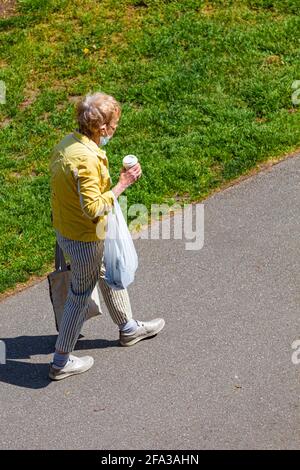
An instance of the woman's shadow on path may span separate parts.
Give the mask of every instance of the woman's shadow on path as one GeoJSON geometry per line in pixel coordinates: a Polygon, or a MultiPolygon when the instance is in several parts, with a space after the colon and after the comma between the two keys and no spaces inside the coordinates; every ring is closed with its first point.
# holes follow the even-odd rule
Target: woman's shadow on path
{"type": "MultiPolygon", "coordinates": [[[[57,335],[49,335],[45,336],[21,336],[13,338],[0,338],[4,342],[6,351],[6,364],[0,364],[0,381],[21,387],[35,389],[46,388],[52,381],[48,378],[49,362],[45,363],[24,362],[16,359],[29,359],[35,355],[48,355],[54,352],[57,335]]],[[[119,340],[92,339],[94,340],[80,339],[84,336],[80,336],[78,342],[76,343],[75,350],[100,349],[111,347],[119,347],[119,340]]]]}

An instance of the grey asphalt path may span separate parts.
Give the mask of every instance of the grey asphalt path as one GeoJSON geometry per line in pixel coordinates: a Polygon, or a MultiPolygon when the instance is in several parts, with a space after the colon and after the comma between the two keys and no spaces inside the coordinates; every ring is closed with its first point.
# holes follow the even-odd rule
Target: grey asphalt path
{"type": "Polygon", "coordinates": [[[86,323],[76,347],[78,355],[92,354],[96,363],[88,373],[56,383],[47,379],[48,366],[56,339],[52,308],[49,300],[47,280],[8,298],[0,303],[1,338],[6,342],[8,353],[7,365],[0,365],[1,396],[0,425],[0,448],[8,449],[300,449],[300,416],[299,412],[300,366],[292,363],[292,342],[300,337],[300,245],[299,232],[300,210],[299,200],[300,156],[296,156],[210,197],[204,203],[205,214],[204,247],[196,251],[185,250],[185,240],[135,240],[140,262],[135,284],[129,288],[135,318],[146,319],[161,316],[166,320],[165,329],[154,338],[139,343],[131,348],[118,347],[118,332],[107,313],[86,323]]]}

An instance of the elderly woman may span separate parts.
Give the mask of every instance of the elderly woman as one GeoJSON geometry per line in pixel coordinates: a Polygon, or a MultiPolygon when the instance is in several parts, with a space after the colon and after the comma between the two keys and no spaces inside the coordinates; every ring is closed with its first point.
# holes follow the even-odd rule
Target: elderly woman
{"type": "Polygon", "coordinates": [[[87,94],[77,106],[78,129],[63,138],[53,149],[50,162],[52,223],[56,233],[57,242],[65,254],[69,256],[71,267],[71,282],[55,347],[54,360],[50,364],[49,377],[53,380],[59,380],[75,374],[83,373],[92,367],[94,360],[91,356],[77,357],[71,354],[75,346],[85,319],[89,297],[98,281],[105,302],[113,322],[118,325],[120,346],[130,346],[145,338],[155,336],[164,326],[164,320],[159,318],[146,322],[133,319],[131,307],[127,289],[113,290],[105,283],[105,269],[103,258],[106,218],[116,199],[124,190],[138,180],[142,173],[139,163],[127,170],[122,167],[118,183],[110,190],[111,181],[106,153],[102,148],[112,137],[118,125],[121,113],[121,106],[113,97],[103,93],[87,94]]]}

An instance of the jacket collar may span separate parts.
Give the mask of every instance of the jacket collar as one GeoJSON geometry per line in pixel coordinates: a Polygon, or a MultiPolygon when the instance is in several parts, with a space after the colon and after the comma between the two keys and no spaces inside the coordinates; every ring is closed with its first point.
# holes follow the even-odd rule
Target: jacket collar
{"type": "Polygon", "coordinates": [[[104,150],[100,149],[98,145],[91,139],[87,136],[81,133],[77,129],[73,131],[74,138],[79,141],[89,148],[94,152],[100,157],[104,159],[106,159],[107,158],[106,153],[104,150]]]}

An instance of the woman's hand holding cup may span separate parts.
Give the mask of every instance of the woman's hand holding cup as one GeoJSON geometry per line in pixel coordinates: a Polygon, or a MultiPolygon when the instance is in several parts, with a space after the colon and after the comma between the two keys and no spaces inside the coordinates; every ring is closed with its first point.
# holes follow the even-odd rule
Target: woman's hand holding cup
{"type": "Polygon", "coordinates": [[[119,181],[117,185],[112,189],[117,198],[125,189],[133,184],[140,178],[142,174],[142,170],[140,164],[137,159],[134,155],[129,155],[123,158],[123,167],[120,173],[119,181]]]}
{"type": "Polygon", "coordinates": [[[141,167],[139,163],[136,163],[135,165],[128,169],[124,168],[123,167],[120,173],[120,177],[119,180],[120,184],[126,188],[135,183],[140,177],[142,173],[141,167]]]}

